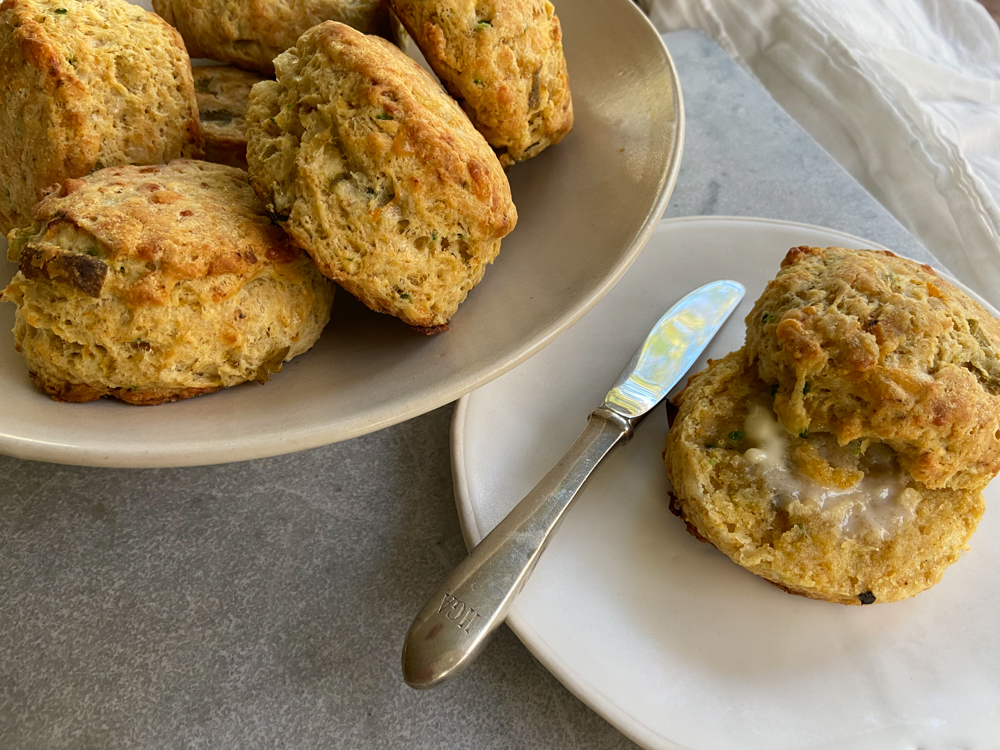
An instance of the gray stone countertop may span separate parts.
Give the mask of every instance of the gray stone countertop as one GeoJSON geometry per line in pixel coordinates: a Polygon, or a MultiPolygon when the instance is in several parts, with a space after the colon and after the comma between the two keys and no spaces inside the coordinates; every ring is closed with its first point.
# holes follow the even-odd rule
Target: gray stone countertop
{"type": "MultiPolygon", "coordinates": [[[[622,748],[635,746],[555,681],[505,627],[460,680],[431,692],[412,692],[402,681],[399,664],[402,641],[411,618],[465,552],[454,505],[449,452],[450,406],[374,434],[302,453],[238,464],[170,470],[118,470],[49,465],[0,456],[0,749],[72,748],[108,750],[150,748],[476,748],[622,748]]],[[[821,224],[860,235],[929,262],[931,256],[712,42],[694,31],[665,36],[682,80],[687,117],[686,144],[680,176],[666,215],[751,215],[821,224]]]]}

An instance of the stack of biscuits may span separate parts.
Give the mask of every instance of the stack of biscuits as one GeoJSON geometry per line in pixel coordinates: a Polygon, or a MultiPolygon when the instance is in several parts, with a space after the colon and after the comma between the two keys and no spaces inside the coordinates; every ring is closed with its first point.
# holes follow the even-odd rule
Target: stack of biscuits
{"type": "Polygon", "coordinates": [[[251,380],[265,381],[287,361],[313,347],[329,317],[335,283],[374,310],[391,314],[421,333],[442,332],[471,289],[480,281],[518,219],[503,168],[536,155],[570,131],[573,117],[559,22],[547,0],[507,0],[465,5],[426,0],[153,0],[155,15],[123,0],[1,0],[0,22],[0,228],[10,236],[8,257],[19,269],[0,299],[16,304],[14,339],[38,388],[58,401],[88,401],[106,396],[141,405],[192,397],[251,380]],[[398,47],[409,31],[450,94],[398,47]],[[210,58],[223,64],[192,68],[189,56],[210,58]]]}
{"type": "Polygon", "coordinates": [[[687,522],[690,531],[742,566],[791,593],[839,603],[860,605],[901,600],[933,586],[964,550],[984,510],[982,491],[1000,469],[1000,323],[980,305],[929,268],[884,251],[793,247],[747,318],[746,344],[694,376],[674,401],[679,408],[671,426],[663,458],[673,487],[672,509],[687,522]]]}

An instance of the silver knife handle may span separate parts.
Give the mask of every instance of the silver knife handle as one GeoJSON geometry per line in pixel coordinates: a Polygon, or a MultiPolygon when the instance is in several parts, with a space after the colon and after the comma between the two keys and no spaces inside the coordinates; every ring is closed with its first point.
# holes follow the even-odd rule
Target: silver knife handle
{"type": "Polygon", "coordinates": [[[406,683],[415,688],[429,688],[455,677],[475,656],[493,630],[503,622],[511,603],[524,584],[563,515],[598,464],[615,445],[630,438],[637,420],[624,417],[603,406],[593,412],[583,433],[563,457],[534,488],[472,551],[422,609],[408,631],[403,651],[403,670],[406,683]]]}

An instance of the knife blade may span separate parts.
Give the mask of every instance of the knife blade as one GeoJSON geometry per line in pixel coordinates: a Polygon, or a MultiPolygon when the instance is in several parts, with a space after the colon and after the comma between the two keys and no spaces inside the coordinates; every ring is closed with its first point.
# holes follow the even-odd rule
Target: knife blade
{"type": "Polygon", "coordinates": [[[504,618],[563,516],[597,465],[615,446],[628,441],[642,418],[661,401],[692,365],[741,300],[745,291],[740,283],[725,280],[710,283],[688,294],[659,319],[614,383],[601,406],[592,413],[583,434],[545,477],[470,553],[420,611],[408,630],[402,654],[403,679],[412,687],[420,689],[441,685],[453,678],[472,661],[504,618]]]}

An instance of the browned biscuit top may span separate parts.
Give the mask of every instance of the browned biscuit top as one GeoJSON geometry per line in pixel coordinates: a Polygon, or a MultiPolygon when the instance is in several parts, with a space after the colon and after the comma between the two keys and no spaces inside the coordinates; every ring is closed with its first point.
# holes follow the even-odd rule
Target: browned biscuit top
{"type": "Polygon", "coordinates": [[[9,256],[20,269],[1,297],[15,305],[14,345],[24,356],[33,381],[54,400],[87,401],[109,396],[137,404],[154,404],[190,397],[251,380],[265,381],[287,361],[312,347],[328,319],[333,290],[311,261],[289,243],[280,228],[272,224],[241,170],[205,162],[178,160],[167,165],[112,167],[63,183],[36,206],[34,226],[12,232],[9,256]]]}
{"type": "Polygon", "coordinates": [[[180,157],[200,157],[203,145],[187,52],[178,32],[154,14],[122,0],[4,0],[0,6],[0,206],[0,227],[7,229],[30,222],[30,210],[45,188],[68,177],[79,177],[96,168],[118,164],[154,164],[180,157]]]}
{"type": "Polygon", "coordinates": [[[342,70],[351,71],[354,88],[349,94],[359,97],[365,105],[382,109],[371,128],[360,128],[361,122],[341,132],[343,149],[394,173],[398,181],[408,184],[406,197],[416,203],[424,216],[444,207],[467,218],[476,237],[501,238],[510,232],[517,219],[504,173],[494,168],[495,159],[460,108],[414,60],[382,38],[362,35],[342,24],[328,23],[316,28],[302,41],[301,54],[321,53],[342,70]]]}
{"type": "Polygon", "coordinates": [[[1000,469],[1000,324],[980,305],[929,268],[886,252],[793,247],[747,318],[747,349],[763,380],[776,384],[775,410],[783,425],[796,435],[804,430],[833,432],[842,444],[861,437],[883,440],[898,453],[901,466],[930,488],[982,489],[1000,469]]]}
{"type": "Polygon", "coordinates": [[[267,265],[292,263],[302,253],[289,243],[284,232],[269,220],[241,170],[199,161],[177,160],[168,165],[114,167],[95,172],[85,178],[67,180],[35,207],[35,227],[12,232],[9,259],[18,263],[26,278],[41,274],[49,278],[62,277],[90,296],[99,297],[104,281],[113,279],[132,305],[168,304],[172,287],[180,280],[225,276],[215,294],[220,300],[257,274],[267,265]],[[74,238],[72,243],[60,241],[67,232],[74,238]],[[109,265],[122,273],[108,274],[109,265]],[[71,245],[79,249],[69,252],[63,248],[71,245]]]}
{"type": "Polygon", "coordinates": [[[530,158],[559,140],[573,128],[573,112],[566,62],[563,52],[561,27],[552,5],[546,0],[452,0],[441,2],[422,0],[391,0],[393,8],[443,83],[456,98],[505,164],[530,158]]]}

